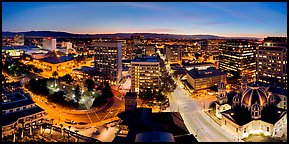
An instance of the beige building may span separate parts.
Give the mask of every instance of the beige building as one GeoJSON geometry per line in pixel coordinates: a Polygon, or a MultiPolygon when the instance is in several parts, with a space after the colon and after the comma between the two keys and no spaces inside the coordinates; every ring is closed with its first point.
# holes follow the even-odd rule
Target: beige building
{"type": "Polygon", "coordinates": [[[182,59],[182,46],[178,45],[165,45],[166,56],[166,60],[167,59],[169,64],[174,63],[181,63],[182,59]]]}
{"type": "Polygon", "coordinates": [[[287,38],[272,37],[264,38],[264,42],[262,47],[261,45],[257,51],[257,80],[263,83],[266,83],[278,88],[282,88],[287,89],[287,38]]]}
{"type": "Polygon", "coordinates": [[[57,73],[62,75],[60,76],[66,75],[64,74],[68,74],[64,72],[68,72],[67,69],[72,69],[77,66],[77,65],[73,59],[72,57],[68,56],[63,56],[59,57],[48,57],[41,59],[33,59],[33,61],[32,62],[34,66],[41,69],[46,72],[51,73],[51,77],[54,71],[59,72],[57,73]]]}
{"type": "Polygon", "coordinates": [[[95,52],[94,56],[95,56],[94,62],[95,74],[95,81],[100,82],[107,81],[111,84],[115,85],[118,84],[121,79],[122,75],[122,42],[116,41],[102,41],[100,42],[95,42],[91,45],[94,47],[95,52]]]}
{"type": "Polygon", "coordinates": [[[187,80],[190,85],[196,90],[206,89],[211,87],[212,86],[216,85],[221,82],[222,79],[226,84],[226,73],[216,69],[217,68],[211,67],[205,70],[201,70],[193,69],[187,73],[187,80]]]}
{"type": "MultiPolygon", "coordinates": [[[[247,137],[251,134],[263,134],[268,136],[277,137],[287,136],[287,111],[283,109],[277,107],[277,96],[272,94],[267,91],[269,89],[266,87],[262,87],[255,83],[250,86],[245,86],[244,78],[242,78],[242,89],[246,90],[240,90],[239,93],[233,92],[227,95],[223,93],[218,94],[217,98],[217,102],[219,106],[230,105],[231,108],[220,111],[221,117],[221,127],[229,132],[235,136],[240,140],[241,139],[247,137]],[[220,103],[221,98],[226,99],[226,100],[220,103]]],[[[223,86],[219,86],[219,91],[222,91],[223,86]]]]}
{"type": "Polygon", "coordinates": [[[131,91],[136,93],[139,94],[139,92],[143,92],[148,89],[156,91],[159,91],[160,83],[160,66],[159,61],[156,57],[152,57],[146,56],[148,57],[138,58],[134,59],[131,63],[131,75],[132,79],[131,84],[131,91]]]}

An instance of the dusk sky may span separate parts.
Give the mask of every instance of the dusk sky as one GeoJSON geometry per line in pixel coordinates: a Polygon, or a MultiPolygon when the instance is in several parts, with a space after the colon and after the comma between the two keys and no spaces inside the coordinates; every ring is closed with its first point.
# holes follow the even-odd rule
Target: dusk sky
{"type": "Polygon", "coordinates": [[[251,36],[256,37],[279,36],[287,36],[287,2],[223,2],[161,2],[157,3],[125,2],[87,2],[85,3],[75,2],[2,2],[2,31],[10,31],[14,32],[27,31],[49,30],[54,31],[62,31],[74,33],[90,34],[103,33],[117,33],[140,32],[164,33],[177,34],[210,34],[222,36],[251,36]]]}

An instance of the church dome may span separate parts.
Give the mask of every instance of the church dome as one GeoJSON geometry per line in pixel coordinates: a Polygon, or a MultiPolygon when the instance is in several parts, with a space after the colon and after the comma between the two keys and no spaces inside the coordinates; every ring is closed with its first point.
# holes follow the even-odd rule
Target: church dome
{"type": "Polygon", "coordinates": [[[245,90],[242,94],[242,98],[241,100],[242,106],[249,107],[254,104],[257,103],[262,107],[266,105],[267,101],[267,96],[266,91],[261,87],[257,85],[259,84],[254,84],[252,85],[245,90]]]}
{"type": "Polygon", "coordinates": [[[245,75],[244,74],[242,78],[241,79],[242,84],[243,83],[247,83],[247,79],[245,75]]]}

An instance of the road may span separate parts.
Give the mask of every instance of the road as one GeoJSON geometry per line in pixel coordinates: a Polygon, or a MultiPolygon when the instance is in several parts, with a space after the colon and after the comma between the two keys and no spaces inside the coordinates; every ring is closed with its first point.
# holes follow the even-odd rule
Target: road
{"type": "Polygon", "coordinates": [[[170,107],[169,111],[177,111],[181,114],[185,124],[190,132],[191,133],[198,136],[195,137],[201,142],[229,142],[234,141],[235,137],[234,137],[230,134],[226,134],[223,129],[207,116],[202,110],[200,105],[191,98],[185,90],[178,85],[176,89],[170,96],[170,107]]]}
{"type": "MultiPolygon", "coordinates": [[[[224,130],[215,122],[208,117],[202,109],[200,105],[195,101],[193,99],[189,93],[185,90],[183,85],[180,81],[173,78],[174,81],[176,82],[177,86],[173,93],[172,92],[169,96],[170,104],[169,108],[164,111],[167,111],[180,112],[186,126],[190,133],[195,135],[196,139],[200,142],[231,142],[235,140],[236,139],[235,137],[224,130]]],[[[170,72],[170,67],[167,63],[166,68],[166,70],[170,72]]],[[[159,52],[160,57],[164,60],[164,55],[163,57],[159,52]]]]}
{"type": "MultiPolygon", "coordinates": [[[[84,122],[89,124],[93,124],[101,121],[107,119],[111,119],[111,118],[116,116],[118,113],[124,109],[124,105],[122,100],[121,100],[117,97],[115,97],[105,106],[100,109],[96,110],[82,111],[68,110],[58,106],[52,103],[48,103],[46,99],[42,97],[37,96],[31,93],[32,98],[39,107],[43,108],[48,115],[49,119],[53,118],[55,123],[59,123],[59,122],[63,123],[67,120],[73,120],[76,122],[84,122]]],[[[114,91],[113,90],[114,94],[119,94],[114,91]]]]}

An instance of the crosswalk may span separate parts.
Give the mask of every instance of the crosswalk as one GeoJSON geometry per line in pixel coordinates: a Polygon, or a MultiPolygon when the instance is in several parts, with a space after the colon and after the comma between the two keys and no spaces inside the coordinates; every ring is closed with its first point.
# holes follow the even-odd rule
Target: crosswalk
{"type": "Polygon", "coordinates": [[[23,84],[25,84],[29,83],[30,79],[31,78],[25,77],[23,78],[19,81],[23,84]]]}

